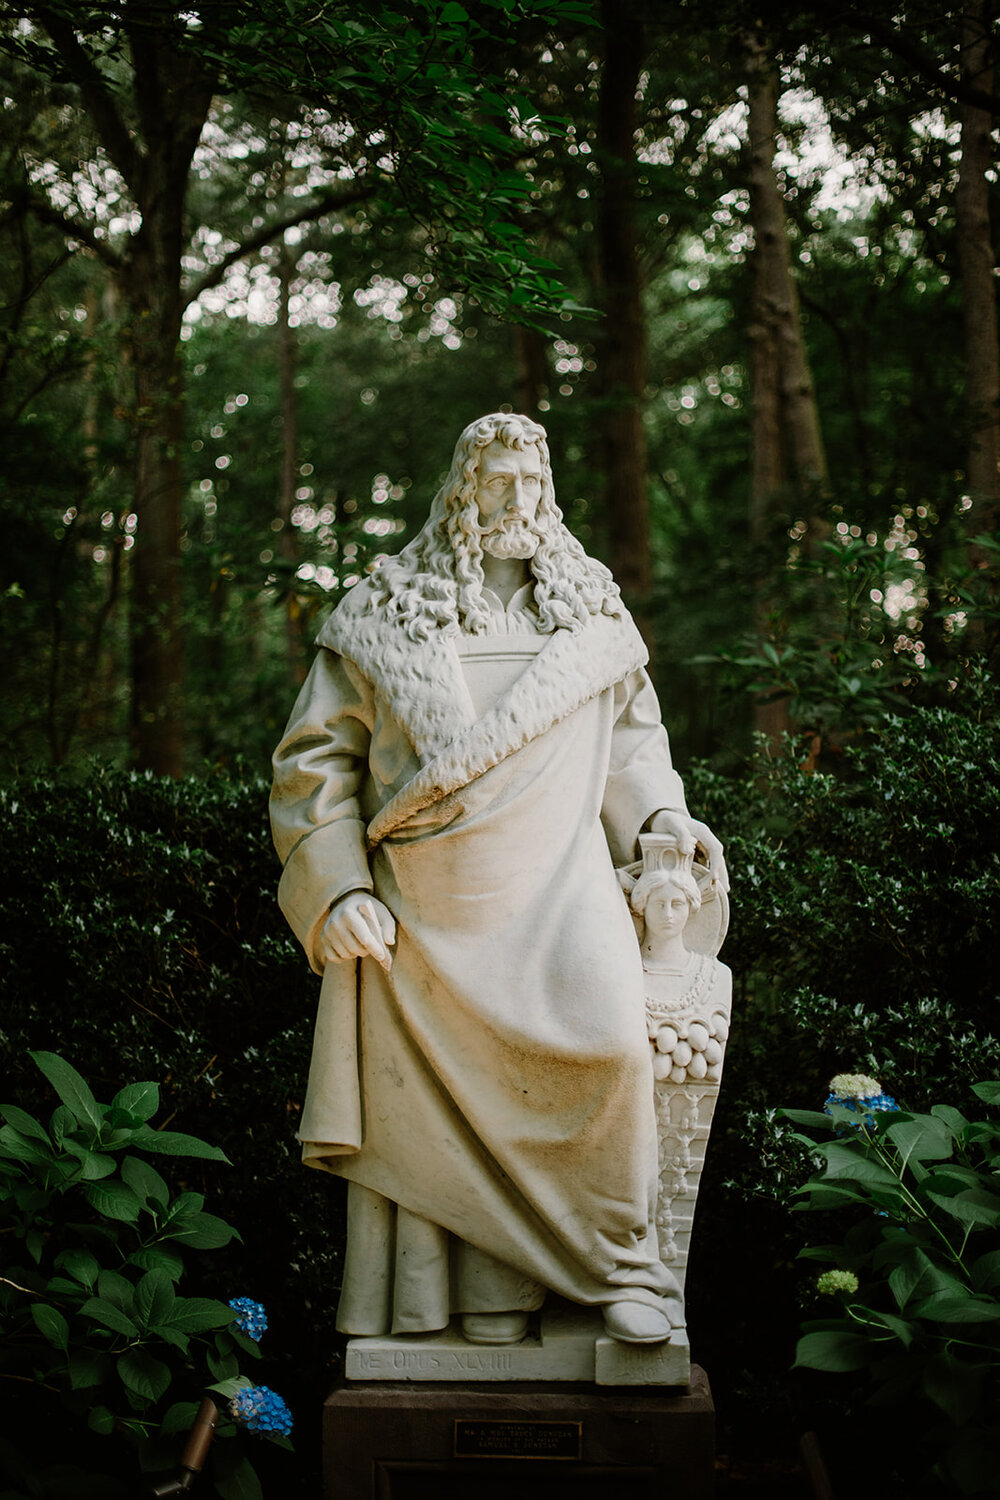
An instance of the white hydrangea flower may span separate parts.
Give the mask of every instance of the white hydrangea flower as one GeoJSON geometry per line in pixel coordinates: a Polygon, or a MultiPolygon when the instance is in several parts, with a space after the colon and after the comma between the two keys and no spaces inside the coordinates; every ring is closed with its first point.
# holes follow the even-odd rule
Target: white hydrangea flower
{"type": "Polygon", "coordinates": [[[831,1079],[829,1085],[830,1094],[840,1099],[865,1099],[880,1095],[882,1091],[880,1082],[866,1075],[858,1074],[838,1074],[831,1079]]]}

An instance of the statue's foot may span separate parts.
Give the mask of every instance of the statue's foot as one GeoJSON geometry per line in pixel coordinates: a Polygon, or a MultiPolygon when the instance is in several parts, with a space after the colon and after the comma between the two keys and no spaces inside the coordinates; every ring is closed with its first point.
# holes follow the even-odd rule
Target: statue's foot
{"type": "Polygon", "coordinates": [[[462,1333],[469,1342],[490,1345],[509,1345],[519,1343],[526,1333],[528,1324],[528,1313],[520,1311],[463,1314],[461,1318],[462,1333]]]}
{"type": "Polygon", "coordinates": [[[633,1301],[623,1301],[604,1305],[602,1309],[605,1328],[608,1334],[619,1341],[632,1344],[649,1344],[662,1342],[669,1338],[673,1325],[666,1310],[633,1301]]]}

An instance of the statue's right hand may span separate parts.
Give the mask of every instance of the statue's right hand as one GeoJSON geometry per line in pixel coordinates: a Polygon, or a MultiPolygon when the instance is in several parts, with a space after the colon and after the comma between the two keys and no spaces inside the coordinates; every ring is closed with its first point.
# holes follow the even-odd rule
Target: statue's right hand
{"type": "Polygon", "coordinates": [[[396,923],[391,913],[385,905],[368,892],[354,891],[343,897],[333,906],[321,932],[319,945],[325,960],[340,961],[370,955],[387,971],[392,963],[389,948],[396,940],[396,923]]]}

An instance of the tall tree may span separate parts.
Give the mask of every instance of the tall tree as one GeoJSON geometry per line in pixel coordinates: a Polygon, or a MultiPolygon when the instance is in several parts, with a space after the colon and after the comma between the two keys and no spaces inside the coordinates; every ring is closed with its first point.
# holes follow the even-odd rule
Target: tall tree
{"type": "MultiPolygon", "coordinates": [[[[960,103],[961,161],[955,199],[958,256],[962,285],[968,419],[968,485],[973,504],[970,521],[976,529],[996,530],[1000,505],[1000,353],[998,343],[995,278],[996,262],[990,218],[989,175],[996,159],[993,141],[994,119],[990,111],[966,98],[960,103]]],[[[960,66],[962,83],[981,94],[992,95],[994,75],[994,46],[988,0],[965,0],[961,14],[960,66]]]]}
{"type": "MultiPolygon", "coordinates": [[[[104,164],[112,172],[131,224],[121,244],[71,188],[72,164],[55,194],[36,179],[29,198],[36,215],[94,253],[114,278],[124,305],[127,349],[134,385],[137,541],[131,567],[132,710],[134,759],[154,771],[178,775],[184,762],[180,616],[183,383],[178,351],[184,308],[244,257],[280,237],[291,225],[322,219],[366,199],[391,212],[408,211],[443,226],[437,242],[438,259],[502,302],[512,298],[522,315],[558,301],[560,288],[538,268],[504,214],[522,188],[505,166],[513,151],[502,84],[475,55],[474,42],[488,58],[497,32],[517,20],[491,13],[492,32],[473,24],[464,7],[417,0],[389,19],[378,5],[246,3],[236,0],[149,5],[141,0],[80,6],[55,0],[25,8],[32,25],[5,38],[25,62],[73,84],[104,164]],[[186,213],[195,158],[216,92],[238,83],[296,97],[337,116],[331,128],[313,127],[323,146],[321,170],[301,185],[307,191],[275,209],[264,189],[225,254],[199,280],[185,286],[181,272],[187,233],[186,213]]],[[[559,0],[533,10],[559,14],[559,0]]]]}
{"type": "MultiPolygon", "coordinates": [[[[754,232],[750,324],[751,453],[750,536],[762,559],[792,501],[806,510],[807,544],[823,525],[818,513],[827,471],[812,376],[803,333],[798,292],[793,272],[783,196],[776,176],[778,73],[759,34],[749,33],[746,39],[746,68],[748,84],[747,146],[750,217],[754,232]]],[[[790,727],[788,698],[777,695],[757,704],[754,727],[776,740],[790,727]]],[[[757,629],[768,634],[773,606],[771,568],[763,564],[758,575],[755,610],[757,629]]]]}
{"type": "Polygon", "coordinates": [[[631,0],[602,0],[604,59],[599,98],[597,147],[602,176],[598,204],[600,303],[605,317],[599,333],[600,431],[611,566],[640,624],[647,636],[651,575],[649,515],[643,411],[646,380],[646,330],[636,204],[636,96],[645,53],[642,5],[631,0]]]}

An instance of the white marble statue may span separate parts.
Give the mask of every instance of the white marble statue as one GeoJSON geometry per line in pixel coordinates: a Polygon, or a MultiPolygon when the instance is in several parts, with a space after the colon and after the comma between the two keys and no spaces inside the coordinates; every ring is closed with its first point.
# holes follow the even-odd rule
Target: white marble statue
{"type": "Polygon", "coordinates": [[[352,1335],[423,1334],[455,1324],[473,1344],[514,1344],[548,1291],[602,1312],[607,1333],[623,1343],[658,1344],[684,1319],[678,1280],[660,1260],[655,1223],[658,1163],[652,1062],[646,1028],[643,969],[633,921],[614,869],[636,861],[640,832],[650,829],[700,844],[717,881],[725,882],[721,848],[709,829],[689,818],[645,665],[647,653],[609,573],[568,533],[555,502],[544,430],[527,418],[495,413],[466,427],[424,529],[406,548],[347,593],[318,636],[321,648],[274,758],[273,831],[284,868],[278,899],[323,983],[301,1135],[305,1161],[348,1179],[349,1244],[337,1326],[352,1335]]]}
{"type": "Polygon", "coordinates": [[[732,1006],[732,972],[715,957],[725,933],[728,913],[725,894],[703,870],[701,887],[694,870],[695,839],[651,832],[639,835],[643,859],[630,890],[630,904],[641,925],[641,950],[645,981],[647,1030],[651,1044],[659,1144],[659,1192],[655,1218],[661,1259],[683,1286],[696,1198],[721,1077],[732,1006]]]}

